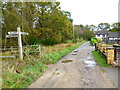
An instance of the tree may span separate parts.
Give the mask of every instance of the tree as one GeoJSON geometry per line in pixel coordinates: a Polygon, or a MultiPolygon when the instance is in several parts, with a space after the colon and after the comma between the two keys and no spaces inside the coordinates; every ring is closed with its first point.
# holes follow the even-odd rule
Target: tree
{"type": "Polygon", "coordinates": [[[99,24],[98,25],[98,29],[101,30],[110,30],[110,24],[108,23],[101,23],[99,24]]]}
{"type": "Polygon", "coordinates": [[[36,38],[37,42],[39,39],[42,43],[43,42],[49,39],[49,40],[53,41],[52,40],[56,43],[64,42],[65,40],[73,38],[72,37],[72,24],[70,16],[71,16],[70,12],[66,12],[61,10],[59,2],[22,2],[6,2],[4,3],[3,4],[3,23],[2,28],[3,34],[3,39],[5,39],[5,35],[6,35],[8,31],[16,31],[16,29],[20,24],[21,30],[29,33],[29,34],[28,38],[23,37],[23,44],[28,44],[26,43],[30,42],[31,38],[36,38]]]}
{"type": "Polygon", "coordinates": [[[68,11],[63,11],[69,19],[71,23],[72,22],[73,24],[73,19],[71,17],[71,13],[68,11]]]}
{"type": "MultiPolygon", "coordinates": [[[[31,33],[31,32],[33,28],[33,24],[35,20],[34,21],[35,17],[34,15],[35,13],[35,8],[34,3],[28,2],[22,2],[24,3],[20,2],[4,2],[6,3],[1,3],[3,4],[2,7],[3,20],[2,29],[2,38],[4,39],[8,31],[16,31],[17,27],[19,26],[21,27],[21,31],[25,31],[29,33],[31,33]]],[[[28,43],[25,41],[27,41],[25,37],[23,35],[23,40],[24,42],[22,43],[28,43]]],[[[14,40],[15,38],[12,39],[15,41],[17,40],[14,40]]],[[[16,41],[15,44],[16,45],[17,45],[16,41]]]]}
{"type": "Polygon", "coordinates": [[[109,31],[117,32],[115,31],[120,31],[120,22],[116,22],[118,23],[114,23],[110,26],[112,26],[112,29],[109,31]]]}
{"type": "Polygon", "coordinates": [[[92,32],[88,26],[90,25],[87,26],[79,25],[78,24],[76,29],[78,30],[78,35],[80,39],[81,37],[87,40],[88,40],[92,39],[90,38],[94,36],[93,30],[92,32]]]}
{"type": "Polygon", "coordinates": [[[73,28],[70,26],[72,26],[71,21],[70,23],[69,18],[66,13],[63,12],[65,11],[61,11],[59,5],[61,4],[57,2],[53,3],[54,2],[45,3],[47,2],[42,2],[38,4],[39,9],[38,10],[38,19],[36,23],[36,29],[39,30],[40,34],[41,32],[41,37],[39,37],[43,40],[49,38],[50,38],[58,43],[65,40],[69,38],[71,34],[70,35],[71,29],[69,28],[73,28]],[[51,29],[51,34],[44,30],[48,30],[47,29],[43,30],[44,28],[48,28],[50,31],[51,29]],[[49,34],[45,36],[43,33],[45,33],[44,32],[49,34]]]}
{"type": "Polygon", "coordinates": [[[88,28],[92,31],[94,31],[98,28],[96,26],[92,24],[93,25],[89,25],[88,28]]]}

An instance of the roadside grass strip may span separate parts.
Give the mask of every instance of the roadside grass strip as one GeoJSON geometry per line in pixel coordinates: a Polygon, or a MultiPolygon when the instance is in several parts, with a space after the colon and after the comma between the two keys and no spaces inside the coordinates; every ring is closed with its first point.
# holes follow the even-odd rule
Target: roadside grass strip
{"type": "Polygon", "coordinates": [[[92,51],[92,54],[98,65],[102,67],[108,67],[111,66],[107,64],[105,59],[102,57],[98,51],[92,51]]]}
{"type": "Polygon", "coordinates": [[[25,68],[22,72],[18,74],[18,73],[11,72],[9,71],[5,71],[2,76],[3,76],[3,81],[4,83],[3,88],[22,88],[26,87],[30,84],[35,80],[41,76],[43,71],[47,70],[47,67],[41,63],[39,61],[39,63],[31,67],[27,68],[25,68]]]}
{"type": "Polygon", "coordinates": [[[82,43],[81,41],[81,43],[71,47],[67,48],[66,49],[54,52],[51,53],[43,56],[42,58],[42,62],[45,64],[55,64],[57,62],[64,56],[72,51],[77,48],[85,42],[84,40],[82,43]]]}

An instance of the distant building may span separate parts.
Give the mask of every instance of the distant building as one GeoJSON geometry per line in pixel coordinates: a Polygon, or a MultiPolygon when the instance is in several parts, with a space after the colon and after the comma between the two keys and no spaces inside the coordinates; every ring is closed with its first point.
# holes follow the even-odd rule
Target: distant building
{"type": "Polygon", "coordinates": [[[119,43],[120,41],[120,32],[108,32],[108,34],[106,38],[106,43],[119,43]]]}
{"type": "Polygon", "coordinates": [[[98,38],[103,38],[103,39],[107,37],[109,31],[107,31],[103,30],[105,31],[100,31],[96,32],[96,33],[95,37],[98,38]]]}
{"type": "Polygon", "coordinates": [[[96,32],[96,33],[95,37],[98,38],[102,38],[103,40],[103,42],[111,44],[114,43],[119,43],[120,41],[120,32],[116,32],[106,31],[100,31],[96,32]]]}

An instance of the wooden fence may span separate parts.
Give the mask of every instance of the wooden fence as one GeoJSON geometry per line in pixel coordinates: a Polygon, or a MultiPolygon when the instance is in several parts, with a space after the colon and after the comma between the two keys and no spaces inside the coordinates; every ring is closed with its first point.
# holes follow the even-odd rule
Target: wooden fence
{"type": "MultiPolygon", "coordinates": [[[[41,46],[39,45],[25,45],[27,46],[23,46],[23,54],[26,56],[28,56],[32,53],[38,54],[41,58],[41,46]]],[[[19,50],[18,47],[11,46],[11,47],[4,48],[0,48],[0,51],[3,52],[9,51],[10,53],[11,54],[8,56],[0,56],[0,58],[4,58],[13,57],[18,57],[19,50]],[[13,56],[9,56],[11,55],[15,55],[13,56]]]]}
{"type": "Polygon", "coordinates": [[[100,54],[104,57],[108,65],[109,64],[117,66],[120,66],[120,62],[119,64],[120,60],[120,45],[115,44],[117,45],[108,45],[104,43],[98,43],[96,44],[95,45],[96,50],[98,50],[100,54]]]}
{"type": "Polygon", "coordinates": [[[120,67],[120,44],[119,46],[113,45],[114,47],[114,56],[115,54],[114,59],[118,64],[120,67]]]}

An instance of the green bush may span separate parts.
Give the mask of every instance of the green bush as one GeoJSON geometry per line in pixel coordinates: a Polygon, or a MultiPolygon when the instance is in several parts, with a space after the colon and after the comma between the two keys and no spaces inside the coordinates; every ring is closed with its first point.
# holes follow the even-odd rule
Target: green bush
{"type": "Polygon", "coordinates": [[[57,43],[53,40],[54,39],[49,38],[48,39],[42,40],[42,44],[45,45],[53,45],[57,43]]]}
{"type": "Polygon", "coordinates": [[[97,38],[93,37],[92,36],[90,43],[91,47],[92,46],[96,43],[98,43],[97,38]]]}
{"type": "Polygon", "coordinates": [[[78,39],[80,38],[76,38],[72,40],[68,40],[64,42],[67,43],[75,43],[83,41],[83,38],[78,39]]]}
{"type": "Polygon", "coordinates": [[[102,42],[104,40],[101,38],[97,38],[98,43],[99,42],[102,42]]]}
{"type": "Polygon", "coordinates": [[[79,38],[75,38],[74,40],[73,38],[73,43],[79,42],[81,40],[79,38]]]}
{"type": "Polygon", "coordinates": [[[93,39],[97,40],[97,38],[95,37],[90,38],[93,39]]]}
{"type": "Polygon", "coordinates": [[[92,47],[95,43],[99,43],[103,41],[103,39],[101,38],[92,37],[90,43],[90,44],[92,47]]]}
{"type": "Polygon", "coordinates": [[[73,41],[71,40],[66,40],[65,43],[73,43],[73,41]]]}
{"type": "Polygon", "coordinates": [[[32,45],[35,44],[41,44],[41,41],[35,37],[29,37],[28,40],[28,44],[32,45]]]}

